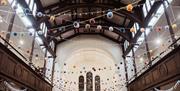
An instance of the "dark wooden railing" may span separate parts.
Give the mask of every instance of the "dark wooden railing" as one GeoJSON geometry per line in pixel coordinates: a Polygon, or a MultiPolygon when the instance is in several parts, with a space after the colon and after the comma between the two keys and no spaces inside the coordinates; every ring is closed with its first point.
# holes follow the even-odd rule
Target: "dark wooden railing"
{"type": "MultiPolygon", "coordinates": [[[[180,46],[179,46],[172,51],[166,55],[161,59],[154,65],[152,66],[147,70],[126,86],[128,86],[128,91],[153,91],[153,88],[161,88],[161,87],[169,84],[175,82],[180,79],[180,46]]],[[[180,91],[179,87],[178,90],[174,90],[176,91],[180,91]]]]}
{"type": "Polygon", "coordinates": [[[1,43],[0,44],[0,78],[5,80],[8,81],[15,83],[24,87],[28,88],[28,91],[52,91],[52,85],[44,79],[41,75],[36,72],[28,65],[23,61],[16,55],[5,46],[1,43]]]}

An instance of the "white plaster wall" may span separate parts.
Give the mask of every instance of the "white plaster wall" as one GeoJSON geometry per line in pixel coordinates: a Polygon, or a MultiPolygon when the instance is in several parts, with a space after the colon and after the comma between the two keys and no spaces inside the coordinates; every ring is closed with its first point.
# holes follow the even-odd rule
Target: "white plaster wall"
{"type": "Polygon", "coordinates": [[[98,74],[101,78],[101,90],[109,89],[110,90],[115,90],[122,91],[126,91],[126,88],[120,89],[125,86],[123,84],[125,83],[124,68],[124,64],[120,64],[121,62],[123,63],[122,55],[120,46],[118,44],[111,41],[103,37],[96,35],[81,35],[69,40],[68,40],[57,46],[57,55],[55,67],[55,71],[54,82],[57,85],[54,87],[54,91],[62,91],[62,89],[66,91],[78,91],[78,79],[81,74],[85,77],[87,72],[91,71],[93,73],[93,77],[97,76],[98,74]],[[97,70],[95,71],[92,70],[93,66],[97,70]],[[121,67],[118,70],[117,67],[121,67]],[[101,69],[100,71],[97,69],[101,69]],[[65,71],[66,73],[63,72],[65,71]]]}

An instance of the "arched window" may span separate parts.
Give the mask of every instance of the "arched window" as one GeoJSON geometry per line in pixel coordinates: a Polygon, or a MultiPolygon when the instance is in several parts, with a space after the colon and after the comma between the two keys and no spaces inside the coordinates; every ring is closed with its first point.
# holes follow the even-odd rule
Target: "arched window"
{"type": "Polygon", "coordinates": [[[95,76],[95,91],[100,91],[101,88],[100,83],[100,76],[95,76]]]}
{"type": "Polygon", "coordinates": [[[79,76],[79,91],[84,91],[84,77],[83,76],[79,76]]]}
{"type": "Polygon", "coordinates": [[[93,74],[90,72],[89,71],[86,75],[86,91],[93,91],[93,74]]]}

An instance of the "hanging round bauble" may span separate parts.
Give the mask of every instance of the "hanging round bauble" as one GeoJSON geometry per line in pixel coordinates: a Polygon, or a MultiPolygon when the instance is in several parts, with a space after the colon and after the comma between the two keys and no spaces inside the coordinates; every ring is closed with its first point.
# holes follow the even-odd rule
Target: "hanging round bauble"
{"type": "Polygon", "coordinates": [[[39,17],[43,17],[43,13],[41,12],[37,12],[36,16],[37,15],[39,17]]]}
{"type": "Polygon", "coordinates": [[[107,18],[110,19],[114,18],[113,17],[113,12],[111,11],[110,10],[107,14],[107,18]]]}
{"type": "Polygon", "coordinates": [[[101,30],[102,28],[101,24],[100,26],[99,24],[97,27],[97,30],[101,30]]]}
{"type": "Polygon", "coordinates": [[[143,28],[141,28],[140,31],[143,32],[146,30],[143,28]]]}
{"type": "Polygon", "coordinates": [[[114,29],[111,25],[109,28],[109,31],[111,31],[111,33],[114,29]]]}
{"type": "Polygon", "coordinates": [[[136,29],[132,27],[130,30],[130,32],[135,32],[136,30],[136,29]]]}
{"type": "Polygon", "coordinates": [[[43,35],[43,31],[39,30],[38,33],[39,35],[43,35]]]}
{"type": "Polygon", "coordinates": [[[7,0],[0,0],[0,3],[2,6],[6,6],[8,2],[7,0]]]}
{"type": "Polygon", "coordinates": [[[90,29],[90,24],[86,24],[85,27],[85,29],[90,29]]]}
{"type": "Polygon", "coordinates": [[[133,5],[132,4],[128,4],[126,8],[127,10],[127,11],[131,12],[133,9],[133,5]]]}
{"type": "Polygon", "coordinates": [[[172,28],[175,29],[177,28],[177,24],[172,24],[172,28]]]}
{"type": "Polygon", "coordinates": [[[90,24],[94,24],[95,23],[95,19],[93,18],[94,19],[90,19],[89,22],[90,24]]]}
{"type": "Polygon", "coordinates": [[[79,22],[75,21],[73,24],[74,28],[79,28],[80,26],[79,22]]]}
{"type": "Polygon", "coordinates": [[[50,16],[50,17],[49,21],[53,22],[55,20],[55,16],[50,16]]]}

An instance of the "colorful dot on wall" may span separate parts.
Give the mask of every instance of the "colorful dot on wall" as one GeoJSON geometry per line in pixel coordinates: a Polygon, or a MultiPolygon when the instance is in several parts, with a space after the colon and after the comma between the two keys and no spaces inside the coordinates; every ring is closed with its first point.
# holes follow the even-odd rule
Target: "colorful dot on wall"
{"type": "Polygon", "coordinates": [[[162,29],[162,27],[157,27],[156,30],[158,32],[160,32],[162,29]]]}
{"type": "Polygon", "coordinates": [[[85,27],[85,29],[90,29],[90,24],[86,24],[85,27]]]}
{"type": "Polygon", "coordinates": [[[43,15],[43,13],[41,12],[37,12],[37,14],[35,14],[39,17],[42,17],[43,15]]]}
{"type": "Polygon", "coordinates": [[[27,53],[30,53],[29,49],[28,51],[27,49],[27,53]]]}
{"type": "Polygon", "coordinates": [[[15,36],[17,36],[17,33],[15,32],[12,34],[15,36]]]}

